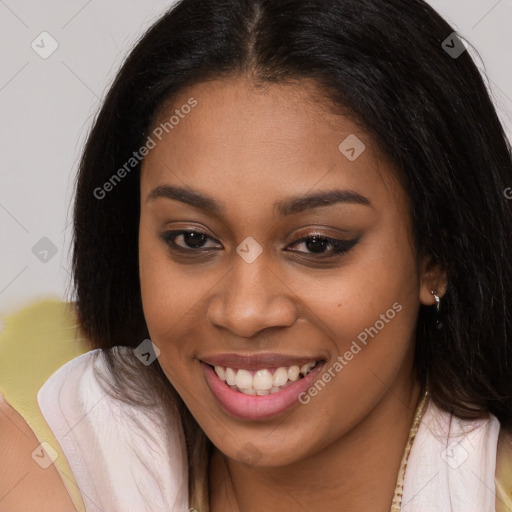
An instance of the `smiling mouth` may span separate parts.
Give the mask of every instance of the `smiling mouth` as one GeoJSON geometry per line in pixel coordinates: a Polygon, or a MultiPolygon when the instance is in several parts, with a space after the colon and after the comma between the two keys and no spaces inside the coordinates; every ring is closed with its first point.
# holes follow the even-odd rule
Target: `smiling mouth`
{"type": "Polygon", "coordinates": [[[247,395],[264,396],[281,391],[301,379],[305,378],[322,361],[313,361],[299,366],[284,366],[276,368],[263,368],[259,370],[251,370],[232,368],[224,366],[217,366],[209,365],[215,372],[221,381],[225,382],[231,389],[247,395]]]}

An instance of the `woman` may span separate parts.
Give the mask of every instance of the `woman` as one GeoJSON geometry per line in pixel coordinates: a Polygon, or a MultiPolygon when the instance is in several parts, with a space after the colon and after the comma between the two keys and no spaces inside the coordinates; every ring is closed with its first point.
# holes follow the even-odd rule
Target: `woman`
{"type": "Polygon", "coordinates": [[[112,85],[87,142],[77,179],[73,254],[76,309],[81,329],[94,349],[62,366],[38,392],[39,405],[73,474],[73,506],[88,510],[190,510],[217,512],[293,510],[509,511],[512,413],[512,270],[510,266],[512,209],[503,192],[512,184],[511,150],[479,72],[453,29],[423,0],[359,0],[213,1],[182,0],[155,24],[136,45],[112,85]]]}

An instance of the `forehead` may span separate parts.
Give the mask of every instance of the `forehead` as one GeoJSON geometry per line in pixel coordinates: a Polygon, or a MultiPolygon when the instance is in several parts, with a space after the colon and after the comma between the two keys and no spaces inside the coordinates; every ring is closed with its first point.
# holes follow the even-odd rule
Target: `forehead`
{"type": "Polygon", "coordinates": [[[257,87],[246,79],[239,79],[204,82],[184,90],[161,110],[149,133],[155,144],[143,161],[141,179],[141,195],[147,195],[154,187],[167,184],[189,185],[225,198],[231,202],[237,197],[244,206],[260,204],[263,199],[273,200],[281,196],[318,189],[341,187],[372,195],[377,200],[382,200],[397,185],[394,171],[369,136],[360,126],[334,109],[332,104],[312,82],[306,81],[257,87]]]}

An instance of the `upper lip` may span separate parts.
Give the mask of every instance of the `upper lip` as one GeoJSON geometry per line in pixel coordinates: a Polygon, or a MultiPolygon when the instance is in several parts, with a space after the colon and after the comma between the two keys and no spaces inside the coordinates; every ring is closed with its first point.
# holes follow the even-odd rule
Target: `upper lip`
{"type": "Polygon", "coordinates": [[[198,358],[203,362],[213,366],[229,367],[234,369],[257,370],[265,368],[272,368],[294,366],[299,366],[315,361],[322,361],[325,359],[321,356],[300,356],[275,353],[243,354],[228,353],[202,357],[198,358]]]}

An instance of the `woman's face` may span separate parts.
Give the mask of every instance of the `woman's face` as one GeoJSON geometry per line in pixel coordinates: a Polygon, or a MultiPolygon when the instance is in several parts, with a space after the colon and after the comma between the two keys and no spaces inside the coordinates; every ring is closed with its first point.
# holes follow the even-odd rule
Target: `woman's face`
{"type": "Polygon", "coordinates": [[[153,343],[160,349],[159,363],[208,437],[229,458],[275,467],[304,459],[336,441],[385,403],[405,401],[416,384],[412,361],[415,325],[420,304],[434,304],[431,292],[434,275],[415,253],[406,198],[389,164],[379,155],[372,138],[345,117],[331,113],[328,102],[315,101],[313,85],[305,82],[258,89],[241,79],[203,83],[184,91],[152,129],[152,146],[142,165],[139,245],[141,290],[145,317],[153,343]]]}

